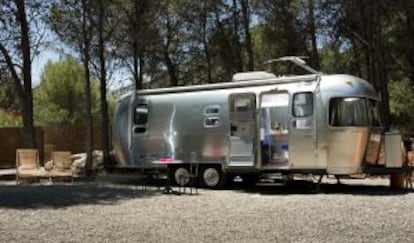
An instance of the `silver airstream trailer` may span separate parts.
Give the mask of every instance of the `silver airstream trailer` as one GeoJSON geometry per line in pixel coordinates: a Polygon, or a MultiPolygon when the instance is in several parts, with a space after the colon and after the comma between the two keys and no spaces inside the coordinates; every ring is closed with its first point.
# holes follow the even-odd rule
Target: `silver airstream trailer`
{"type": "Polygon", "coordinates": [[[384,137],[381,120],[378,97],[372,85],[362,79],[349,75],[327,75],[316,72],[306,75],[279,77],[267,72],[250,72],[235,74],[232,82],[137,91],[122,98],[116,110],[113,127],[113,144],[119,168],[153,168],[157,161],[166,161],[174,178],[178,178],[179,173],[188,173],[189,162],[199,164],[199,177],[202,184],[213,189],[224,185],[226,175],[230,173],[251,174],[281,173],[286,174],[296,173],[315,174],[350,175],[363,172],[367,173],[388,172],[388,169],[403,169],[403,164],[400,149],[401,137],[391,134],[384,137]],[[383,140],[389,144],[387,154],[394,157],[382,164],[378,163],[380,144],[383,140]]]}

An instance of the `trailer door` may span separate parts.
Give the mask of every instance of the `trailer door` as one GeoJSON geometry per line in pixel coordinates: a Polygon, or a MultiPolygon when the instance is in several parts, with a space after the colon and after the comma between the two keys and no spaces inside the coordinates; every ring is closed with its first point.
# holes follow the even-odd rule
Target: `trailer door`
{"type": "Polygon", "coordinates": [[[292,100],[291,121],[291,128],[289,132],[289,138],[290,142],[289,151],[289,162],[291,168],[316,168],[317,165],[315,156],[316,142],[316,133],[314,119],[314,94],[311,92],[294,93],[292,100]]]}
{"type": "Polygon", "coordinates": [[[254,166],[254,144],[256,121],[256,97],[254,93],[241,93],[230,95],[229,101],[230,129],[230,151],[229,166],[254,166]]]}
{"type": "Polygon", "coordinates": [[[135,104],[132,116],[131,146],[130,144],[133,161],[133,164],[137,166],[142,166],[145,162],[146,150],[145,141],[148,135],[147,131],[148,121],[148,103],[139,103],[135,104]]]}

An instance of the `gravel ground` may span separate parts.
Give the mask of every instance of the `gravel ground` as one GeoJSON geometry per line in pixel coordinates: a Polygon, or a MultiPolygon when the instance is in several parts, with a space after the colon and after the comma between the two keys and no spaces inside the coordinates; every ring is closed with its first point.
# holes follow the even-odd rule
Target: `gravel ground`
{"type": "Polygon", "coordinates": [[[9,183],[0,183],[0,242],[172,242],[345,242],[414,242],[414,192],[394,192],[387,187],[388,180],[380,179],[353,180],[342,180],[343,184],[336,185],[334,180],[325,180],[320,192],[312,192],[310,183],[298,182],[288,186],[272,185],[263,185],[247,188],[235,186],[221,191],[199,190],[199,195],[165,195],[155,190],[143,192],[136,185],[104,182],[76,183],[72,185],[61,184],[16,186],[9,183]]]}

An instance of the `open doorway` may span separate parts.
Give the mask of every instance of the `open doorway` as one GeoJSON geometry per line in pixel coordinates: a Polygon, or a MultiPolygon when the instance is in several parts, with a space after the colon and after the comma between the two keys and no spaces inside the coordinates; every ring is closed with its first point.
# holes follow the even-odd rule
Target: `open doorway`
{"type": "Polygon", "coordinates": [[[260,128],[262,167],[265,169],[275,169],[284,168],[289,166],[289,131],[290,127],[289,118],[289,95],[286,91],[280,92],[264,93],[261,95],[260,110],[260,128]]]}

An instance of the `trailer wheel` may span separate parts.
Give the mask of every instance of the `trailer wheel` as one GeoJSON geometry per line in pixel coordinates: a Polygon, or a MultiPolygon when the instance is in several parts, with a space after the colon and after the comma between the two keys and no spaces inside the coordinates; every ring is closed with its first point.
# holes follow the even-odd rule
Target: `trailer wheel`
{"type": "Polygon", "coordinates": [[[173,176],[174,180],[174,184],[181,186],[183,186],[187,185],[190,181],[190,174],[188,168],[180,166],[180,167],[175,168],[173,176]]]}
{"type": "Polygon", "coordinates": [[[201,178],[200,176],[201,183],[204,187],[212,189],[219,189],[225,186],[226,178],[225,174],[217,167],[209,166],[203,169],[201,175],[200,173],[201,178]]]}

